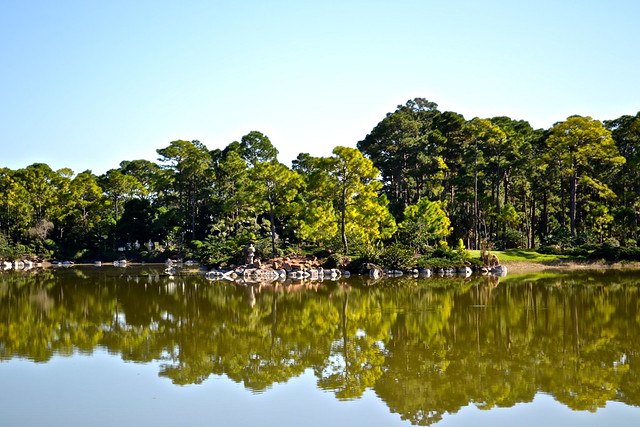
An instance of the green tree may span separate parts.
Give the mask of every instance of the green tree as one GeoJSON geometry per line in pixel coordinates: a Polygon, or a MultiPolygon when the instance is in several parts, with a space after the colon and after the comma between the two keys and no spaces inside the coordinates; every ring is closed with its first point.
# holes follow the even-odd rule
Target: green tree
{"type": "Polygon", "coordinates": [[[332,240],[338,232],[340,222],[334,205],[335,191],[334,182],[329,172],[332,160],[328,158],[311,156],[307,153],[300,153],[293,163],[293,170],[299,173],[304,180],[304,184],[301,193],[301,208],[295,226],[296,230],[295,235],[302,241],[312,242],[318,244],[325,244],[332,240]]]}
{"type": "MultiPolygon", "coordinates": [[[[480,248],[481,230],[481,225],[485,220],[484,216],[481,218],[480,199],[480,183],[480,179],[486,177],[486,172],[481,172],[481,169],[485,169],[486,161],[484,151],[501,145],[506,137],[500,127],[493,124],[487,119],[474,118],[469,124],[467,128],[470,133],[470,138],[473,142],[473,194],[474,218],[473,248],[480,248]]],[[[486,230],[483,235],[486,236],[486,230]]],[[[486,222],[484,228],[486,229],[486,222]]]]}
{"type": "Polygon", "coordinates": [[[167,202],[174,204],[173,208],[177,210],[182,218],[181,231],[181,245],[184,234],[190,234],[192,240],[203,236],[209,225],[207,217],[208,209],[211,199],[211,189],[213,178],[212,161],[211,154],[203,144],[197,140],[191,141],[177,140],[171,142],[168,147],[157,150],[165,173],[163,186],[166,192],[167,202]]]}
{"type": "Polygon", "coordinates": [[[140,197],[155,200],[158,195],[158,180],[162,172],[160,166],[148,160],[134,160],[130,161],[122,161],[119,166],[119,170],[125,175],[131,176],[138,180],[144,189],[139,195],[140,197]]]}
{"type": "Polygon", "coordinates": [[[625,235],[637,240],[639,237],[638,233],[640,226],[640,112],[635,115],[624,115],[615,120],[605,121],[606,128],[610,130],[620,153],[626,160],[626,167],[618,169],[612,187],[619,196],[621,205],[616,206],[613,213],[617,218],[614,224],[618,231],[619,238],[622,239],[625,235]]]}
{"type": "Polygon", "coordinates": [[[605,192],[609,189],[605,182],[600,181],[600,177],[596,174],[599,166],[611,170],[625,163],[625,158],[621,156],[611,136],[611,132],[606,129],[601,122],[590,117],[572,116],[565,121],[556,123],[551,130],[547,143],[548,150],[547,157],[548,162],[557,162],[562,176],[569,179],[569,191],[570,197],[569,206],[570,228],[572,235],[576,235],[577,203],[580,182],[585,183],[585,179],[605,192]]]}
{"type": "Polygon", "coordinates": [[[286,213],[298,193],[298,189],[302,186],[302,179],[298,173],[289,169],[284,164],[273,161],[271,162],[261,162],[256,164],[250,171],[251,178],[254,183],[253,190],[257,197],[266,202],[266,206],[269,217],[270,225],[271,249],[274,256],[277,254],[276,242],[277,235],[276,230],[276,218],[281,215],[286,213]]]}
{"type": "Polygon", "coordinates": [[[426,198],[421,198],[416,205],[408,205],[404,211],[404,218],[403,222],[399,224],[399,233],[401,241],[407,244],[416,250],[421,251],[425,250],[431,240],[443,240],[452,232],[451,221],[442,208],[442,202],[438,201],[430,201],[426,198]]]}
{"type": "MultiPolygon", "coordinates": [[[[417,98],[399,106],[395,112],[389,114],[356,146],[369,157],[380,171],[385,190],[390,200],[393,213],[400,214],[405,206],[418,200],[429,187],[439,194],[442,190],[439,183],[443,176],[444,163],[440,154],[440,146],[432,143],[433,123],[440,113],[437,109],[437,104],[422,98],[417,98]]],[[[440,135],[435,135],[437,140],[440,135]]]]}
{"type": "Polygon", "coordinates": [[[67,210],[67,214],[63,223],[68,230],[66,234],[66,238],[62,241],[63,245],[69,248],[86,248],[92,244],[96,238],[100,238],[99,233],[94,235],[94,231],[103,229],[103,222],[107,216],[106,198],[104,197],[102,188],[99,186],[97,177],[87,170],[75,176],[70,182],[67,194],[62,196],[64,201],[63,206],[67,210]]]}
{"type": "Polygon", "coordinates": [[[29,192],[22,182],[16,175],[15,171],[4,168],[0,170],[0,231],[7,236],[10,240],[19,241],[24,237],[32,219],[33,208],[29,200],[29,192]]]}
{"type": "Polygon", "coordinates": [[[250,131],[247,135],[243,136],[239,145],[239,150],[243,157],[250,165],[254,166],[262,162],[269,162],[276,161],[278,153],[278,151],[272,144],[268,137],[260,132],[256,131],[250,131]]]}
{"type": "Polygon", "coordinates": [[[124,202],[145,193],[144,192],[144,186],[133,176],[123,174],[121,170],[117,169],[111,169],[99,178],[99,183],[105,193],[112,203],[113,209],[113,217],[115,222],[120,218],[121,212],[121,207],[124,202]]]}
{"type": "Polygon", "coordinates": [[[372,219],[377,227],[360,227],[359,231],[370,238],[378,238],[390,234],[390,230],[381,230],[381,225],[386,225],[395,231],[395,223],[379,198],[378,193],[382,186],[380,182],[375,180],[379,172],[373,165],[372,161],[364,157],[358,149],[337,146],[333,151],[334,156],[330,158],[327,164],[329,174],[335,183],[336,204],[339,217],[339,225],[342,243],[345,255],[348,251],[347,226],[356,227],[361,220],[372,219]]]}
{"type": "Polygon", "coordinates": [[[233,221],[239,221],[255,215],[255,211],[252,198],[249,189],[251,182],[248,172],[248,166],[246,161],[242,157],[238,149],[231,144],[222,151],[219,150],[212,152],[213,164],[213,174],[214,184],[212,193],[213,197],[214,205],[218,207],[218,215],[233,221]]]}

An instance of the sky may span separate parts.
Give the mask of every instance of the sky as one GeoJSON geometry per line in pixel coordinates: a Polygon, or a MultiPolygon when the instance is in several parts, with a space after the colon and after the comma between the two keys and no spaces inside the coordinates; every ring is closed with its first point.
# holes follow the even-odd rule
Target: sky
{"type": "Polygon", "coordinates": [[[536,128],[546,128],[577,113],[605,121],[640,111],[640,1],[539,0],[535,1],[421,0],[211,1],[125,0],[93,1],[79,0],[0,0],[0,167],[16,169],[35,163],[46,163],[54,169],[69,168],[78,173],[88,169],[99,175],[129,159],[158,160],[157,149],[167,147],[172,140],[199,140],[210,149],[222,148],[253,130],[266,134],[280,153],[279,160],[288,165],[301,151],[316,156],[329,156],[336,145],[355,147],[390,111],[418,96],[438,104],[440,110],[462,113],[466,118],[504,116],[528,121],[536,128]]]}

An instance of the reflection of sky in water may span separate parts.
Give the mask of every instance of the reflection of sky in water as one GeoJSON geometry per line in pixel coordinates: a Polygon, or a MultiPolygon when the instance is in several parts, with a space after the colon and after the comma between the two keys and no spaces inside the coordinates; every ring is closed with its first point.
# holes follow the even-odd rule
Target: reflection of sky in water
{"type": "Polygon", "coordinates": [[[638,426],[640,422],[640,408],[628,406],[618,402],[609,402],[605,408],[600,408],[594,413],[586,411],[573,411],[569,408],[556,402],[553,397],[543,393],[538,393],[532,403],[519,403],[510,408],[494,408],[489,411],[483,411],[472,405],[463,408],[456,414],[443,416],[443,420],[436,425],[440,427],[451,427],[456,426],[527,427],[578,426],[582,427],[611,426],[621,427],[626,426],[638,426]]]}
{"type": "Polygon", "coordinates": [[[169,379],[158,377],[159,363],[139,363],[123,362],[119,356],[111,356],[103,350],[96,350],[92,356],[54,357],[45,364],[16,359],[0,363],[0,425],[5,426],[118,426],[141,425],[168,426],[254,426],[263,425],[296,426],[357,425],[384,426],[402,423],[397,414],[390,414],[387,407],[370,391],[365,392],[360,400],[346,402],[339,402],[333,394],[316,389],[316,379],[310,369],[300,377],[291,379],[285,384],[275,384],[263,393],[256,394],[224,377],[213,375],[199,385],[175,386],[169,379]]]}
{"type": "MultiPolygon", "coordinates": [[[[159,363],[126,363],[118,356],[113,356],[98,348],[91,356],[54,357],[46,364],[17,359],[0,363],[0,425],[15,426],[27,425],[50,426],[118,426],[141,425],[168,426],[228,425],[241,426],[274,425],[283,426],[316,426],[360,425],[373,426],[410,425],[396,414],[391,414],[385,404],[370,389],[358,400],[340,401],[330,392],[323,392],[316,387],[316,378],[310,370],[284,384],[275,384],[262,393],[254,393],[222,376],[212,376],[199,385],[175,386],[169,379],[158,376],[159,363]]],[[[606,425],[637,426],[640,418],[640,408],[613,402],[593,413],[585,411],[576,412],[557,402],[550,395],[538,394],[532,403],[517,403],[514,407],[480,410],[472,405],[463,408],[456,414],[445,414],[438,426],[573,426],[601,426],[606,425]]]]}

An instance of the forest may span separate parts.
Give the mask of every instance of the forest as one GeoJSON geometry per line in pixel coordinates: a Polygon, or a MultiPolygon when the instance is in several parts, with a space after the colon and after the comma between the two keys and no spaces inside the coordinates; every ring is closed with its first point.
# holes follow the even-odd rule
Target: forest
{"type": "Polygon", "coordinates": [[[526,121],[502,117],[466,119],[459,113],[438,110],[437,104],[418,97],[390,112],[353,148],[337,146],[329,157],[315,157],[301,152],[290,167],[278,161],[278,150],[266,135],[254,130],[222,149],[209,150],[201,141],[176,140],[157,150],[158,160],[123,160],[118,167],[98,176],[88,170],[78,173],[68,169],[53,170],[45,163],[36,163],[18,170],[0,168],[0,259],[31,257],[85,261],[125,258],[152,261],[174,256],[194,257],[211,265],[226,265],[237,261],[247,243],[253,242],[260,257],[324,251],[372,260],[389,251],[396,255],[435,257],[457,249],[537,248],[543,252],[584,254],[601,248],[637,254],[640,199],[640,113],[602,122],[587,116],[571,116],[547,129],[535,129],[526,121]]]}

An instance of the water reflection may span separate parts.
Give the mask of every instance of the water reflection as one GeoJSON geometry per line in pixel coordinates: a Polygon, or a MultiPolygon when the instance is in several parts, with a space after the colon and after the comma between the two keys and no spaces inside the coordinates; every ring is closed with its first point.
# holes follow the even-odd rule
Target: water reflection
{"type": "Polygon", "coordinates": [[[256,393],[267,391],[273,384],[286,381],[312,368],[319,388],[333,392],[338,399],[356,399],[371,388],[391,410],[414,424],[429,425],[471,403],[481,408],[510,407],[520,402],[531,402],[536,394],[543,391],[571,409],[592,411],[613,400],[636,406],[640,404],[640,274],[633,272],[581,273],[504,278],[482,276],[417,279],[408,277],[372,282],[370,278],[358,276],[333,282],[306,282],[300,281],[249,283],[210,282],[199,276],[168,276],[150,267],[145,269],[76,269],[30,273],[4,273],[0,275],[0,360],[22,357],[45,363],[54,355],[89,354],[99,347],[132,362],[161,361],[160,375],[179,385],[200,383],[213,374],[224,375],[256,393]]]}

